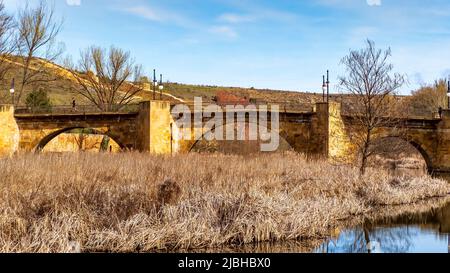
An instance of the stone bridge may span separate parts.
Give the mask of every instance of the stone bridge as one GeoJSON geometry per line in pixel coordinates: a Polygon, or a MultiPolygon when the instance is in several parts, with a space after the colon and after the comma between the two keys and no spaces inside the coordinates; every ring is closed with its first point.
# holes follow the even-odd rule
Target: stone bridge
{"type": "MultiPolygon", "coordinates": [[[[12,106],[0,106],[0,154],[6,155],[22,151],[38,151],[59,134],[78,128],[89,128],[111,137],[125,150],[135,150],[157,154],[163,154],[186,153],[192,151],[199,143],[200,139],[178,140],[180,132],[171,110],[173,106],[168,102],[160,101],[148,101],[113,112],[101,112],[93,109],[75,110],[69,108],[59,112],[57,106],[50,113],[38,113],[23,109],[14,110],[12,106]]],[[[342,114],[340,104],[334,103],[318,103],[305,110],[281,109],[278,113],[280,122],[276,132],[280,137],[281,141],[295,151],[314,157],[327,157],[336,161],[345,161],[354,160],[355,146],[351,136],[353,117],[342,114]]],[[[400,138],[414,146],[422,155],[425,160],[430,171],[450,171],[450,110],[444,110],[440,118],[411,118],[401,120],[401,126],[379,128],[382,136],[400,138]]],[[[204,118],[199,126],[194,125],[190,128],[191,132],[200,131],[198,135],[203,136],[210,130],[202,126],[208,122],[208,118],[204,118]]],[[[249,113],[244,110],[247,122],[249,113]]],[[[269,121],[267,129],[271,130],[272,126],[269,121]]]]}
{"type": "Polygon", "coordinates": [[[54,107],[51,111],[35,112],[28,109],[18,109],[14,110],[12,106],[1,106],[0,111],[1,132],[0,139],[0,154],[9,154],[19,151],[38,151],[58,135],[75,129],[89,128],[110,137],[124,150],[136,150],[163,154],[171,151],[166,147],[170,145],[170,106],[169,102],[149,101],[136,105],[128,106],[122,110],[111,112],[102,112],[91,107],[81,106],[73,107],[54,107]]]}

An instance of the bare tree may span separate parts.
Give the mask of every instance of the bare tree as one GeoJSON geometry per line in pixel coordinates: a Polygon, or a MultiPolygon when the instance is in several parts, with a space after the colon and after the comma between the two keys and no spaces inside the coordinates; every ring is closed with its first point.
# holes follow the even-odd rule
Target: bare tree
{"type": "Polygon", "coordinates": [[[142,78],[142,65],[136,65],[134,60],[130,57],[130,53],[112,46],[108,51],[99,47],[92,46],[81,52],[80,60],[77,67],[72,66],[70,70],[74,76],[78,84],[75,88],[79,94],[83,96],[103,111],[116,111],[133,101],[138,93],[143,90],[142,86],[139,82],[142,78]]]}
{"type": "Polygon", "coordinates": [[[415,115],[422,116],[430,116],[434,113],[438,112],[439,108],[446,108],[448,104],[447,95],[447,82],[444,78],[436,81],[434,85],[427,85],[423,86],[419,89],[413,92],[411,97],[409,97],[408,106],[411,113],[415,115]]]}
{"type": "Polygon", "coordinates": [[[358,50],[351,50],[348,56],[344,57],[340,63],[345,66],[346,76],[339,77],[340,86],[342,90],[351,94],[351,101],[355,110],[354,116],[355,128],[358,128],[352,134],[353,141],[358,147],[360,154],[360,171],[363,175],[366,169],[368,158],[373,154],[372,145],[377,136],[377,129],[386,125],[393,120],[387,118],[392,115],[392,109],[395,104],[396,100],[393,96],[397,90],[404,84],[405,80],[404,76],[393,72],[393,65],[387,62],[392,53],[390,49],[384,50],[376,49],[375,45],[373,41],[367,40],[365,48],[358,50]]]}
{"type": "Polygon", "coordinates": [[[102,137],[102,140],[98,140],[101,135],[93,131],[88,129],[82,129],[77,132],[78,131],[69,132],[70,140],[74,143],[76,144],[78,151],[87,151],[97,149],[102,152],[102,148],[101,145],[105,137],[107,137],[106,135],[102,137]]]}
{"type": "Polygon", "coordinates": [[[56,38],[62,26],[62,20],[57,22],[54,15],[54,7],[48,6],[44,0],[41,0],[36,7],[31,7],[27,4],[18,14],[18,32],[16,40],[16,44],[19,57],[21,61],[21,73],[17,90],[15,105],[19,104],[22,95],[26,86],[37,84],[44,82],[55,81],[58,77],[57,73],[49,73],[48,62],[55,62],[61,54],[63,50],[61,45],[56,45],[56,38]]]}
{"type": "Polygon", "coordinates": [[[3,82],[7,73],[12,68],[11,56],[15,50],[14,35],[15,25],[14,18],[9,14],[5,11],[5,7],[3,1],[0,1],[0,81],[3,82]]]}

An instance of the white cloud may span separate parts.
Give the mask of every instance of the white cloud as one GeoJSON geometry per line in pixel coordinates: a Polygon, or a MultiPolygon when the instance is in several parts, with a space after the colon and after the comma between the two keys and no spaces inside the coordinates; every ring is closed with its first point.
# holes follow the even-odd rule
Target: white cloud
{"type": "Polygon", "coordinates": [[[381,6],[382,4],[382,0],[367,0],[367,4],[370,6],[381,6]]]}
{"type": "Polygon", "coordinates": [[[236,23],[251,22],[256,20],[257,19],[255,16],[247,15],[243,15],[231,13],[226,13],[221,15],[220,15],[218,19],[221,21],[229,23],[236,23]]]}
{"type": "Polygon", "coordinates": [[[233,39],[238,37],[238,33],[232,28],[228,26],[215,26],[211,28],[210,27],[210,32],[212,33],[221,35],[226,38],[230,38],[233,39]]]}
{"type": "Polygon", "coordinates": [[[162,17],[157,14],[157,12],[150,8],[145,6],[137,6],[135,7],[131,7],[126,9],[127,12],[134,14],[149,20],[154,21],[163,21],[162,17]]]}
{"type": "Polygon", "coordinates": [[[298,15],[294,13],[261,8],[259,7],[252,7],[247,9],[247,12],[242,14],[236,13],[226,13],[222,14],[217,18],[219,21],[231,24],[246,23],[260,21],[265,21],[267,20],[277,22],[287,22],[291,23],[297,19],[298,19],[298,15]]]}
{"type": "Polygon", "coordinates": [[[81,0],[66,0],[67,5],[72,6],[81,6],[81,0]]]}
{"type": "Polygon", "coordinates": [[[178,13],[173,11],[160,8],[143,5],[144,6],[138,6],[123,8],[123,10],[131,14],[133,14],[148,20],[163,23],[168,23],[177,25],[182,27],[189,28],[193,28],[197,26],[195,22],[178,13]]]}

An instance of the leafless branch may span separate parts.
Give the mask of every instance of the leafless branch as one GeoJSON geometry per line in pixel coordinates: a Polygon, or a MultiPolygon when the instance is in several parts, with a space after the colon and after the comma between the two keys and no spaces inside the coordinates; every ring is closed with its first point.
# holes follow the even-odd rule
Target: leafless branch
{"type": "Polygon", "coordinates": [[[78,66],[72,66],[70,70],[78,83],[77,92],[86,98],[100,109],[104,111],[117,110],[123,106],[130,103],[142,89],[142,85],[137,83],[142,76],[142,67],[139,65],[135,65],[135,61],[130,57],[130,53],[114,47],[110,47],[109,51],[98,47],[92,46],[81,52],[78,66]]]}
{"type": "Polygon", "coordinates": [[[339,78],[340,88],[351,95],[351,104],[353,104],[355,120],[355,127],[352,131],[354,143],[357,145],[361,154],[361,173],[365,172],[367,160],[373,153],[371,149],[372,143],[376,137],[377,130],[381,127],[388,125],[392,126],[395,119],[387,118],[392,116],[393,107],[396,103],[395,93],[405,82],[404,76],[393,72],[393,65],[387,62],[392,53],[390,49],[384,50],[376,49],[375,45],[373,41],[367,40],[365,48],[358,50],[351,50],[348,56],[344,57],[340,63],[346,68],[346,75],[339,78]]]}
{"type": "Polygon", "coordinates": [[[57,22],[54,15],[54,7],[47,5],[46,1],[41,0],[37,7],[31,7],[27,4],[18,14],[18,19],[16,43],[17,51],[22,63],[22,71],[19,83],[15,105],[19,104],[24,88],[28,85],[49,81],[55,81],[58,77],[57,73],[49,74],[46,65],[50,62],[55,62],[62,53],[63,49],[62,44],[56,45],[56,38],[62,28],[63,21],[57,22]]]}
{"type": "Polygon", "coordinates": [[[3,1],[0,1],[0,81],[5,81],[5,76],[12,67],[12,63],[10,59],[16,49],[14,41],[14,33],[16,25],[13,17],[5,11],[5,7],[3,1]]]}

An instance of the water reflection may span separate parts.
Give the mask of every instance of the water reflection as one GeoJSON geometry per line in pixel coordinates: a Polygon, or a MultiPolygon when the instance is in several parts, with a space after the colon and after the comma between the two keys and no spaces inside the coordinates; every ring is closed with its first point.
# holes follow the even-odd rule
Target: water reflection
{"type": "Polygon", "coordinates": [[[379,252],[386,253],[413,253],[417,252],[424,253],[449,253],[450,217],[450,203],[439,209],[434,209],[426,213],[412,214],[407,214],[396,217],[383,219],[376,222],[367,221],[360,227],[343,231],[335,238],[331,239],[318,248],[313,252],[326,253],[375,253],[379,252]]]}

